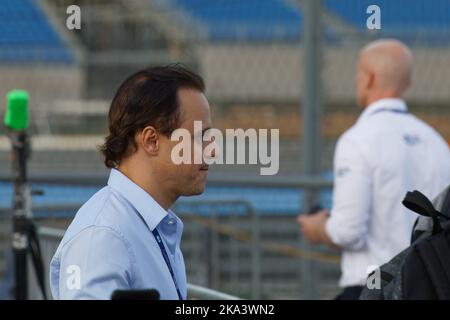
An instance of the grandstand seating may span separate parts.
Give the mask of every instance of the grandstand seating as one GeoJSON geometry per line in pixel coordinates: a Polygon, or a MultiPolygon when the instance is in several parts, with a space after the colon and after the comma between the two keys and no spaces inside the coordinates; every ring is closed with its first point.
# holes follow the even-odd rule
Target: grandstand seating
{"type": "Polygon", "coordinates": [[[428,31],[436,31],[450,27],[450,21],[449,17],[450,7],[450,2],[447,0],[435,0],[431,1],[415,0],[379,0],[375,1],[371,0],[326,0],[325,4],[328,9],[337,13],[348,22],[359,28],[365,29],[367,16],[366,11],[367,7],[372,4],[376,4],[381,8],[383,27],[395,30],[395,29],[404,30],[411,32],[423,30],[428,31]]]}
{"type": "MultiPolygon", "coordinates": [[[[284,0],[214,0],[170,0],[171,6],[183,11],[206,28],[209,39],[213,41],[271,41],[275,40],[294,41],[300,39],[303,16],[301,10],[290,1],[284,0]]],[[[26,63],[30,62],[59,63],[72,63],[74,59],[73,54],[50,24],[42,10],[34,0],[2,0],[0,11],[0,63],[26,63]]],[[[448,12],[450,12],[450,1],[444,0],[425,1],[421,0],[379,0],[375,3],[380,6],[382,13],[382,29],[378,35],[398,37],[408,42],[415,41],[445,45],[450,42],[448,12]]],[[[374,2],[370,0],[324,0],[324,7],[356,30],[365,31],[367,15],[366,8],[374,2]]],[[[327,39],[334,33],[332,28],[325,20],[327,39]]]]}
{"type": "MultiPolygon", "coordinates": [[[[213,1],[205,0],[171,0],[172,7],[181,9],[195,20],[205,26],[210,40],[227,41],[241,40],[245,41],[290,40],[298,40],[301,35],[302,11],[287,0],[217,0],[213,1]]],[[[450,20],[447,15],[450,11],[450,1],[446,0],[425,1],[421,0],[379,0],[375,3],[380,6],[382,14],[382,30],[376,35],[397,37],[409,43],[414,42],[423,42],[429,44],[446,45],[449,41],[450,20]]],[[[366,31],[366,21],[368,17],[366,10],[369,5],[374,4],[373,0],[325,0],[324,5],[327,10],[355,29],[361,31],[366,31]]],[[[326,40],[334,42],[338,40],[331,24],[325,19],[326,40]]]]}
{"type": "Polygon", "coordinates": [[[338,16],[350,25],[361,31],[366,31],[366,21],[369,15],[366,11],[369,5],[375,4],[380,7],[381,15],[381,24],[380,36],[392,36],[400,38],[408,42],[414,41],[423,43],[434,44],[448,44],[450,39],[450,21],[449,17],[450,9],[450,1],[446,0],[435,0],[431,1],[415,0],[379,0],[375,1],[371,0],[325,0],[324,2],[327,9],[338,16]]]}
{"type": "Polygon", "coordinates": [[[257,41],[274,40],[278,39],[283,40],[294,40],[300,38],[301,30],[302,15],[297,8],[282,0],[248,0],[244,1],[236,0],[218,0],[214,1],[206,0],[172,0],[173,6],[180,8],[205,25],[208,31],[208,35],[211,40],[219,40],[223,41],[234,40],[257,41]]]}
{"type": "Polygon", "coordinates": [[[0,8],[0,63],[61,63],[67,64],[73,62],[74,58],[70,50],[49,23],[45,15],[36,3],[32,0],[2,0],[0,8]]]}

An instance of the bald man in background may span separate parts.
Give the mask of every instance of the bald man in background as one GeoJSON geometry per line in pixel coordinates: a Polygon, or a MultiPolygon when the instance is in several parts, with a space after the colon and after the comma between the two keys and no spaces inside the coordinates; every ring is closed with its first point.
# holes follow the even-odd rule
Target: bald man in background
{"type": "Polygon", "coordinates": [[[435,130],[408,112],[408,109],[403,97],[411,82],[413,60],[410,50],[401,42],[391,39],[373,41],[362,49],[358,57],[356,83],[358,105],[364,109],[357,122],[339,138],[334,155],[334,183],[332,208],[330,212],[324,210],[314,215],[300,215],[297,220],[305,237],[312,243],[323,243],[342,250],[341,270],[342,274],[339,284],[344,290],[336,299],[358,299],[369,273],[376,267],[385,263],[409,245],[412,229],[416,215],[402,206],[402,201],[407,191],[418,189],[431,199],[450,183],[450,152],[448,146],[435,130]]]}

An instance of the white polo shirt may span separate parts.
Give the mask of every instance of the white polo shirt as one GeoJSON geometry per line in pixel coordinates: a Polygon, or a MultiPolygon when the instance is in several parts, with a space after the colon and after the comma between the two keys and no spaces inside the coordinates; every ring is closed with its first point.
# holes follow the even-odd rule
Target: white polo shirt
{"type": "Polygon", "coordinates": [[[387,262],[410,244],[411,232],[416,215],[404,207],[401,203],[407,191],[418,190],[431,198],[435,196],[450,183],[450,151],[448,145],[435,130],[408,112],[405,102],[400,99],[382,99],[368,106],[363,112],[354,126],[344,133],[337,142],[334,159],[334,185],[332,211],[326,226],[327,232],[332,241],[343,249],[341,266],[342,274],[339,285],[343,287],[365,284],[368,271],[387,262]]]}

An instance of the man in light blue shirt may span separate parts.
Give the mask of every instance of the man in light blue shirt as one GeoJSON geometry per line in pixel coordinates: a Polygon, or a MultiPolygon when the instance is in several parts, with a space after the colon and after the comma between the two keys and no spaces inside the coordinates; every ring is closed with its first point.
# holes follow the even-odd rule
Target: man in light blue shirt
{"type": "Polygon", "coordinates": [[[170,139],[170,134],[179,127],[193,133],[193,121],[202,121],[202,134],[211,126],[209,105],[203,93],[204,87],[203,80],[197,75],[179,66],[174,66],[149,68],[132,75],[119,88],[112,102],[109,114],[109,134],[101,149],[105,157],[105,165],[111,169],[108,185],[98,192],[80,208],[64,236],[51,262],[50,271],[50,281],[52,294],[55,299],[110,299],[114,290],[132,290],[157,289],[161,299],[187,299],[185,267],[180,245],[184,223],[169,209],[178,197],[199,194],[204,190],[208,168],[204,161],[200,164],[191,163],[174,164],[171,151],[176,143],[170,139]]]}

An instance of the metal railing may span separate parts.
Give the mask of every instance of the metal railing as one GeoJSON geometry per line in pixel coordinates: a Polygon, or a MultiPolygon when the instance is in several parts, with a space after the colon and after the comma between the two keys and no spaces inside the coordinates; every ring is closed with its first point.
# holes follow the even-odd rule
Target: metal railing
{"type": "MultiPolygon", "coordinates": [[[[259,216],[248,201],[238,200],[199,200],[195,201],[187,201],[174,206],[174,210],[179,214],[182,215],[184,220],[193,221],[198,226],[203,226],[210,241],[207,241],[208,246],[207,251],[209,253],[207,259],[209,263],[209,269],[211,274],[209,283],[211,287],[220,288],[220,282],[221,261],[220,256],[220,242],[219,235],[230,235],[223,232],[216,226],[225,226],[219,221],[221,214],[219,210],[228,207],[241,208],[243,212],[240,214],[233,210],[226,215],[229,217],[233,215],[242,218],[248,219],[250,223],[250,227],[248,241],[251,247],[250,253],[251,259],[250,269],[251,275],[251,288],[250,293],[252,299],[261,299],[261,283],[262,279],[261,268],[260,224],[259,216]],[[198,214],[200,206],[210,206],[208,223],[204,223],[204,219],[198,214]],[[189,210],[183,209],[183,204],[187,206],[194,205],[189,210]]],[[[242,244],[239,239],[233,239],[235,246],[230,250],[234,257],[239,256],[238,249],[236,247],[237,243],[242,244]]],[[[237,279],[240,269],[234,268],[234,279],[237,279]]],[[[233,226],[225,225],[230,229],[236,229],[233,226]]],[[[237,260],[235,257],[234,263],[236,266],[237,260]]]]}
{"type": "MultiPolygon", "coordinates": [[[[226,175],[210,173],[207,180],[207,185],[218,185],[240,187],[251,187],[262,188],[266,187],[285,188],[296,188],[312,190],[316,190],[327,188],[332,188],[333,184],[331,180],[318,177],[292,176],[257,176],[259,177],[228,174],[226,175]]],[[[94,171],[72,172],[65,170],[60,172],[53,170],[49,171],[41,170],[35,172],[31,171],[29,175],[29,182],[34,183],[63,184],[68,185],[89,185],[102,186],[106,184],[109,174],[109,170],[105,170],[99,171],[94,171]]],[[[12,177],[9,170],[0,170],[0,181],[11,181],[12,177]]]]}
{"type": "MultiPolygon", "coordinates": [[[[197,210],[186,211],[175,208],[175,212],[184,214],[183,218],[201,227],[202,234],[208,237],[206,241],[208,247],[204,250],[202,259],[190,259],[196,263],[207,263],[206,270],[209,275],[209,282],[194,280],[200,284],[223,291],[229,291],[220,286],[228,280],[223,281],[220,275],[222,267],[225,272],[231,272],[230,279],[242,287],[242,282],[239,275],[243,267],[250,267],[250,284],[248,292],[244,287],[245,294],[236,292],[234,294],[254,299],[265,298],[261,294],[268,290],[266,279],[262,289],[263,281],[262,269],[267,270],[267,253],[292,258],[288,263],[292,264],[296,260],[298,264],[297,280],[290,281],[291,285],[297,281],[303,297],[316,298],[317,290],[307,289],[318,285],[317,279],[308,279],[315,282],[310,286],[304,284],[309,280],[304,278],[303,270],[307,268],[317,274],[321,274],[323,263],[337,265],[339,259],[337,255],[318,251],[304,245],[298,232],[299,241],[286,244],[261,238],[261,233],[267,226],[267,221],[261,221],[262,217],[256,213],[248,202],[240,200],[204,201],[190,201],[180,201],[184,204],[213,204],[216,209],[234,204],[244,207],[244,215],[247,219],[245,223],[239,222],[233,227],[222,221],[222,216],[213,210],[208,214],[208,218],[196,214],[197,210]],[[245,263],[241,262],[238,268],[237,262],[244,246],[250,247],[245,263]],[[232,260],[227,260],[225,265],[219,256],[226,249],[232,260]],[[230,249],[222,240],[224,236],[231,241],[230,249]],[[265,259],[261,259],[264,251],[265,259]],[[242,226],[246,227],[246,230],[242,230],[242,226]]],[[[313,192],[332,187],[332,181],[319,178],[301,178],[293,177],[287,178],[271,177],[267,179],[261,177],[250,179],[246,177],[220,177],[210,176],[207,185],[240,187],[247,188],[296,188],[313,192]]],[[[78,185],[104,185],[108,178],[102,173],[87,177],[83,176],[31,174],[31,181],[51,184],[78,185]]],[[[61,205],[33,205],[34,213],[43,212],[66,212],[75,213],[82,203],[68,203],[61,205]]],[[[44,250],[51,250],[45,254],[51,259],[56,247],[52,248],[46,245],[44,250]]],[[[51,237],[51,232],[44,227],[43,239],[51,237]]],[[[58,218],[50,214],[49,218],[58,218]]],[[[312,205],[304,203],[308,208],[312,205]]],[[[282,269],[286,269],[281,261],[282,269]]],[[[267,231],[263,237],[267,237],[267,231]]]]}
{"type": "MultiPolygon", "coordinates": [[[[44,262],[44,267],[46,270],[46,275],[48,275],[49,263],[66,231],[61,229],[46,227],[39,227],[38,232],[40,236],[41,245],[44,262]]],[[[239,300],[241,298],[221,292],[200,286],[194,284],[188,283],[187,287],[188,291],[188,298],[194,300],[239,300]]],[[[30,286],[29,290],[31,299],[42,299],[33,272],[30,278],[30,286]]],[[[48,281],[46,281],[47,288],[46,289],[48,293],[50,293],[50,289],[48,281]]]]}

